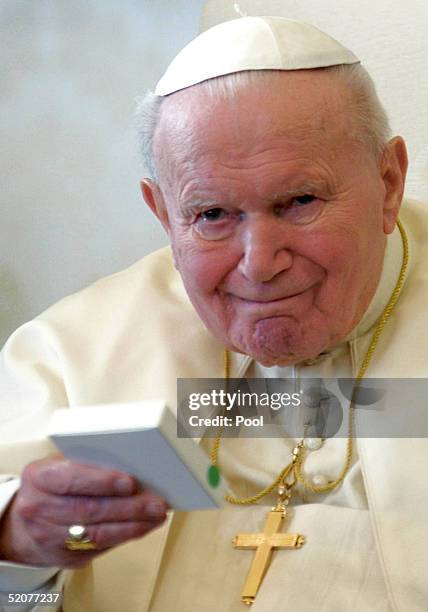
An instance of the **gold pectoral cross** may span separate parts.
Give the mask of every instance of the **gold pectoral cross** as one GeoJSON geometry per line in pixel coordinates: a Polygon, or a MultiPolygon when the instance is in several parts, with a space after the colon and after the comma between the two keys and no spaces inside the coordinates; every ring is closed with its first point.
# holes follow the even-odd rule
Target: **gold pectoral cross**
{"type": "Polygon", "coordinates": [[[242,600],[246,605],[251,605],[254,600],[264,576],[268,568],[272,554],[274,549],[287,548],[295,549],[301,547],[305,541],[304,535],[298,534],[278,533],[283,521],[286,516],[286,504],[283,499],[280,499],[277,505],[268,514],[263,533],[249,534],[239,534],[232,541],[234,547],[238,549],[257,549],[257,551],[246,579],[244,587],[241,594],[242,600]]]}

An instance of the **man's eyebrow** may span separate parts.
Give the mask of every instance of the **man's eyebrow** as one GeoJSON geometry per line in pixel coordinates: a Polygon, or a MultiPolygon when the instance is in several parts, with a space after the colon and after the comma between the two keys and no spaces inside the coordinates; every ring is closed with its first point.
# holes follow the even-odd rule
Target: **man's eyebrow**
{"type": "Polygon", "coordinates": [[[329,184],[325,181],[305,181],[298,184],[298,187],[294,188],[286,188],[282,189],[273,195],[269,200],[274,202],[283,200],[290,197],[308,194],[316,194],[317,192],[321,192],[331,194],[332,190],[329,184]]]}
{"type": "MultiPolygon", "coordinates": [[[[279,189],[270,196],[262,199],[271,202],[281,202],[288,198],[306,194],[310,194],[319,192],[331,194],[332,190],[328,182],[323,180],[314,181],[306,180],[300,183],[296,182],[296,188],[289,188],[279,189]]],[[[205,210],[212,207],[221,207],[229,202],[222,199],[215,199],[211,197],[204,198],[201,194],[196,194],[180,203],[180,210],[184,213],[191,211],[205,210]]],[[[235,200],[232,194],[229,194],[230,204],[235,200]]]]}
{"type": "Polygon", "coordinates": [[[197,198],[191,198],[181,203],[180,204],[180,209],[184,212],[191,210],[194,211],[205,209],[211,207],[218,207],[222,205],[216,200],[209,198],[195,197],[197,198]]]}

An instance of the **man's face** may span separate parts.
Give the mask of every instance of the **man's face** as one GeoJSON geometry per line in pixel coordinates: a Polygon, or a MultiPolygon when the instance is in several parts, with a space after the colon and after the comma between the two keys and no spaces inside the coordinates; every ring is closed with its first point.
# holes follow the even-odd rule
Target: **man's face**
{"type": "Polygon", "coordinates": [[[161,186],[155,197],[157,213],[168,231],[177,267],[193,305],[209,330],[229,348],[252,356],[264,365],[292,363],[315,356],[342,340],[360,320],[374,294],[380,276],[387,232],[392,231],[393,223],[387,222],[385,212],[386,187],[378,163],[367,147],[356,142],[351,135],[349,92],[329,74],[316,70],[272,75],[271,87],[247,87],[229,101],[210,98],[199,88],[191,88],[175,94],[165,101],[155,142],[155,154],[161,186]]]}

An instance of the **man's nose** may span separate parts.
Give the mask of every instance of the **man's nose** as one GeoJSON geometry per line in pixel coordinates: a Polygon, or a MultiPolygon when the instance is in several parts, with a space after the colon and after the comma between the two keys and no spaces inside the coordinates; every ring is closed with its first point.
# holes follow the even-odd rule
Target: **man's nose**
{"type": "Polygon", "coordinates": [[[242,240],[243,252],[242,257],[238,265],[238,269],[250,282],[257,283],[271,281],[275,276],[291,267],[293,262],[293,256],[291,251],[287,248],[286,239],[287,231],[279,221],[273,219],[269,221],[262,219],[258,219],[257,221],[249,222],[243,234],[242,240]]]}

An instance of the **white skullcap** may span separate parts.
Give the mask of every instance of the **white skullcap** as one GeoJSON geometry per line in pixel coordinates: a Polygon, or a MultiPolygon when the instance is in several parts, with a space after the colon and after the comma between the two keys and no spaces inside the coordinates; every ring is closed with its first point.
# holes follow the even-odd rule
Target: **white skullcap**
{"type": "Polygon", "coordinates": [[[155,95],[164,96],[214,77],[247,70],[273,69],[278,70],[292,70],[318,68],[342,64],[351,64],[360,62],[356,56],[334,39],[310,24],[280,17],[244,17],[219,24],[205,31],[184,47],[172,61],[155,88],[155,95]]]}

